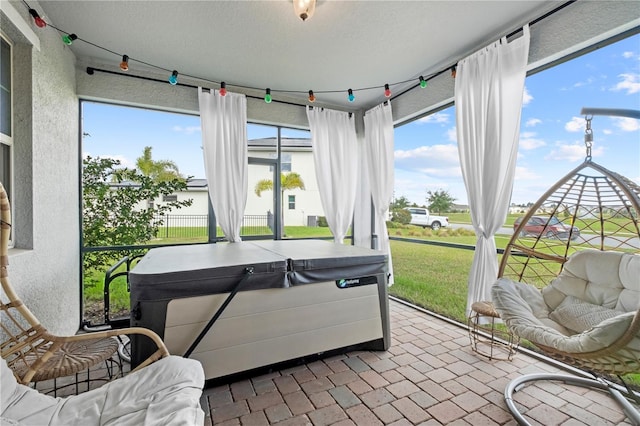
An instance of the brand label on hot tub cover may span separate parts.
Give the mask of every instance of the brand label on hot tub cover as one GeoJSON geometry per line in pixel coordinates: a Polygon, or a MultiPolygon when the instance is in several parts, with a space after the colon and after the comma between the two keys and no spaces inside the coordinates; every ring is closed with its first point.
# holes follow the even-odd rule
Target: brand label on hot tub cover
{"type": "Polygon", "coordinates": [[[338,288],[346,288],[372,284],[377,284],[377,276],[367,276],[365,277],[359,277],[355,278],[343,279],[336,280],[336,284],[338,288]]]}

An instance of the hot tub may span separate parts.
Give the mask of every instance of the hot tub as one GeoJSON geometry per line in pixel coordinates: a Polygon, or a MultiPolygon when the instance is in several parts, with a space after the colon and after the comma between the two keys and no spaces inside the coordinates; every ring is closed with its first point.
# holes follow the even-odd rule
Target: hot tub
{"type": "MultiPolygon", "coordinates": [[[[374,250],[319,240],[281,240],[166,247],[151,249],[130,272],[132,325],[150,328],[162,336],[171,354],[187,356],[201,361],[208,380],[307,356],[343,349],[387,350],[390,342],[386,271],[386,256],[374,250]]],[[[132,339],[132,365],[137,365],[154,350],[143,337],[132,339]]]]}

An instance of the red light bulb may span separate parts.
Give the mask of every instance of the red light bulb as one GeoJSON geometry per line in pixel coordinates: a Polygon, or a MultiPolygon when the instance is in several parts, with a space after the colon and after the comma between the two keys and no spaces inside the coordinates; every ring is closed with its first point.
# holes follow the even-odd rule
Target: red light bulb
{"type": "Polygon", "coordinates": [[[385,84],[384,94],[388,99],[391,95],[391,91],[389,87],[389,84],[385,84]]]}
{"type": "Polygon", "coordinates": [[[35,9],[29,9],[30,14],[33,18],[35,23],[39,28],[43,28],[46,27],[46,23],[39,15],[35,9]]]}
{"type": "Polygon", "coordinates": [[[219,94],[222,96],[226,96],[227,92],[226,88],[226,84],[225,82],[221,82],[220,88],[219,90],[219,94]]]}

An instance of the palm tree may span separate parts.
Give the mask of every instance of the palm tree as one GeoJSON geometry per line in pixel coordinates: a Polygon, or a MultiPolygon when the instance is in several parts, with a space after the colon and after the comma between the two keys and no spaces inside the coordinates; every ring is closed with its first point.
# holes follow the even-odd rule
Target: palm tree
{"type": "MultiPolygon", "coordinates": [[[[281,173],[281,219],[282,226],[284,229],[284,195],[285,191],[297,189],[305,190],[305,185],[303,180],[299,174],[295,172],[290,172],[288,173],[281,173]]],[[[265,191],[273,190],[273,181],[269,179],[262,179],[256,183],[254,190],[255,194],[260,197],[262,192],[265,191]]]]}
{"type": "MultiPolygon", "coordinates": [[[[149,177],[155,182],[168,182],[176,180],[183,181],[186,179],[180,174],[177,164],[170,160],[153,160],[152,155],[152,147],[146,146],[144,149],[142,156],[136,159],[136,166],[142,175],[149,177]]],[[[153,204],[153,200],[147,200],[147,209],[152,208],[153,204]]]]}
{"type": "Polygon", "coordinates": [[[136,162],[136,166],[143,175],[150,177],[157,182],[161,182],[170,181],[176,179],[184,180],[184,177],[180,173],[177,165],[172,160],[153,160],[152,155],[152,147],[146,145],[142,156],[137,158],[136,162]]]}

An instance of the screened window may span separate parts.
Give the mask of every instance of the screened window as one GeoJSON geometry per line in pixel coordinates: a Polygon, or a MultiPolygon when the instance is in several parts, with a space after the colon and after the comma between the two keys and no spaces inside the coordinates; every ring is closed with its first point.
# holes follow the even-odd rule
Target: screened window
{"type": "Polygon", "coordinates": [[[1,46],[0,61],[0,180],[5,188],[9,197],[11,198],[12,176],[12,116],[13,112],[12,103],[12,62],[11,45],[4,37],[0,37],[1,46]]]}
{"type": "Polygon", "coordinates": [[[295,210],[295,195],[289,195],[288,198],[288,206],[289,210],[295,210]]]}

